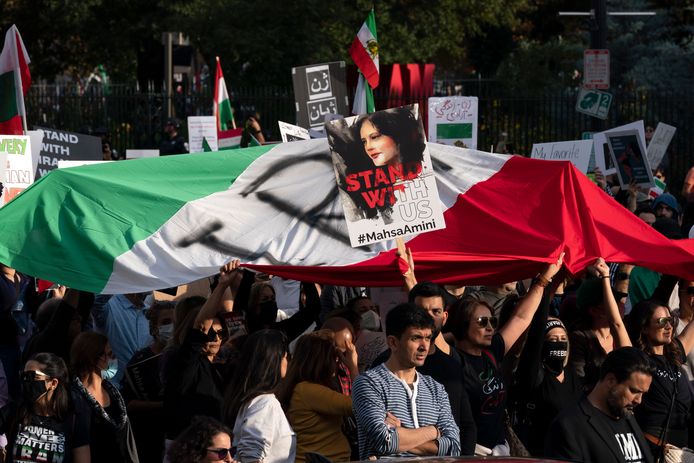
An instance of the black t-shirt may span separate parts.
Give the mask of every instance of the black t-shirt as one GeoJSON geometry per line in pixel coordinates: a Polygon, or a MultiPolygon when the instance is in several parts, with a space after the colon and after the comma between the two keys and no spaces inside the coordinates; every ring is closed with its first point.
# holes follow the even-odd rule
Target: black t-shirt
{"type": "MultiPolygon", "coordinates": [[[[655,370],[648,393],[644,394],[642,402],[635,410],[636,419],[644,432],[659,437],[662,429],[665,425],[673,396],[676,390],[676,395],[670,420],[667,441],[672,444],[681,447],[687,446],[688,440],[688,422],[692,399],[687,377],[680,366],[670,363],[664,356],[656,355],[648,355],[651,363],[655,370]]],[[[680,342],[676,338],[673,342],[680,342]]]]}
{"type": "Polygon", "coordinates": [[[615,439],[626,463],[644,463],[648,461],[646,455],[651,451],[647,448],[641,448],[638,441],[631,428],[625,419],[613,419],[599,412],[598,416],[607,423],[612,430],[614,439],[615,439]]]}
{"type": "Polygon", "coordinates": [[[506,398],[506,392],[500,367],[505,351],[505,344],[502,336],[498,333],[493,336],[491,346],[480,356],[464,353],[465,365],[465,386],[477,428],[477,443],[491,449],[495,446],[505,441],[504,415],[506,398]]]}
{"type": "Polygon", "coordinates": [[[72,449],[84,446],[89,444],[89,434],[85,421],[77,418],[75,414],[69,414],[65,420],[61,421],[53,417],[43,417],[33,416],[29,425],[19,427],[12,449],[12,461],[17,462],[56,463],[70,463],[72,459],[72,449]]]}

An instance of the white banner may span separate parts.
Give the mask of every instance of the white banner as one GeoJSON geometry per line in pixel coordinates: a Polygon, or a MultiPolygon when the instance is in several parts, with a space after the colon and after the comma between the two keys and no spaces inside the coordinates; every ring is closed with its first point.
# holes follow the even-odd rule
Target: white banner
{"type": "Polygon", "coordinates": [[[536,159],[559,161],[570,161],[582,172],[587,174],[593,146],[593,140],[576,140],[574,141],[567,141],[548,143],[534,144],[532,148],[531,158],[536,159]]]}

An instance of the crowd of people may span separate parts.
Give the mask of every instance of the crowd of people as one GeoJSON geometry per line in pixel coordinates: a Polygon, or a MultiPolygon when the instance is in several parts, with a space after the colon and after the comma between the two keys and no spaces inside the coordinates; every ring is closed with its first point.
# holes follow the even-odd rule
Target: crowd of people
{"type": "MultiPolygon", "coordinates": [[[[571,275],[562,267],[563,253],[528,279],[491,286],[447,286],[417,281],[413,254],[402,245],[399,254],[406,263],[402,290],[390,294],[387,305],[380,305],[378,288],[338,286],[289,281],[244,269],[237,260],[226,264],[210,282],[208,297],[181,295],[174,302],[157,294],[96,295],[55,284],[49,286],[7,266],[0,266],[0,444],[7,462],[306,462],[363,460],[397,456],[524,455],[590,462],[648,462],[680,455],[681,449],[693,446],[692,401],[694,390],[694,283],[624,263],[608,263],[600,256],[579,275],[571,275]]],[[[595,181],[644,221],[670,239],[686,238],[694,222],[694,173],[686,181],[681,203],[668,192],[648,203],[635,188],[619,193],[598,171],[595,181]]]]}

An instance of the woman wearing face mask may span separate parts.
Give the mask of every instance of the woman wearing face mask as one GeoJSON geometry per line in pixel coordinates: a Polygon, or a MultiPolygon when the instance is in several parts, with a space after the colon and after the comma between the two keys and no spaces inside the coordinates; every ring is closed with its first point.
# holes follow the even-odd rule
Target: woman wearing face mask
{"type": "Polygon", "coordinates": [[[71,401],[67,367],[62,359],[51,353],[39,353],[32,356],[27,362],[21,375],[22,398],[18,404],[12,402],[0,409],[0,434],[6,434],[8,438],[7,453],[7,462],[60,463],[89,463],[90,459],[88,427],[84,419],[75,412],[71,401]]]}
{"type": "Polygon", "coordinates": [[[123,384],[123,396],[126,403],[136,442],[139,456],[142,461],[161,461],[163,454],[163,444],[165,433],[161,424],[164,420],[163,409],[163,391],[160,379],[160,370],[163,350],[173,333],[173,319],[174,303],[170,301],[156,301],[145,314],[149,320],[150,332],[154,340],[150,345],[136,352],[128,363],[123,384]]]}
{"type": "Polygon", "coordinates": [[[95,462],[115,462],[135,463],[139,462],[136,446],[124,400],[118,390],[109,380],[114,377],[118,369],[117,361],[106,337],[96,332],[82,332],[74,341],[71,350],[71,368],[74,378],[72,386],[76,409],[86,417],[89,427],[91,460],[95,462]]]}

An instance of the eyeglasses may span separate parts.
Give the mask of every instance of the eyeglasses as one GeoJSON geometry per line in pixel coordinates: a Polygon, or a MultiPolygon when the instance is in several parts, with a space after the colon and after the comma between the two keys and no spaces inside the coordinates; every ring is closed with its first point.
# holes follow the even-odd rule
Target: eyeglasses
{"type": "Polygon", "coordinates": [[[209,452],[212,453],[216,456],[218,460],[222,460],[226,458],[228,454],[229,455],[233,458],[235,456],[236,452],[236,447],[231,447],[233,448],[221,448],[217,449],[209,448],[205,449],[209,452]]]}
{"type": "Polygon", "coordinates": [[[211,329],[210,334],[210,336],[214,335],[215,337],[219,337],[220,339],[224,339],[224,333],[225,335],[224,329],[216,330],[211,329]]]}
{"type": "Polygon", "coordinates": [[[31,371],[26,371],[22,372],[21,377],[22,381],[44,381],[50,378],[48,374],[42,373],[44,372],[29,370],[31,371]]]}
{"type": "Polygon", "coordinates": [[[492,327],[492,329],[496,329],[497,325],[498,325],[498,321],[497,317],[492,316],[490,317],[485,316],[483,317],[479,317],[475,320],[479,326],[479,327],[484,328],[488,326],[488,325],[492,327]]]}
{"type": "Polygon", "coordinates": [[[660,317],[654,320],[657,327],[664,327],[668,324],[669,324],[674,327],[674,321],[673,317],[660,317]]]}

